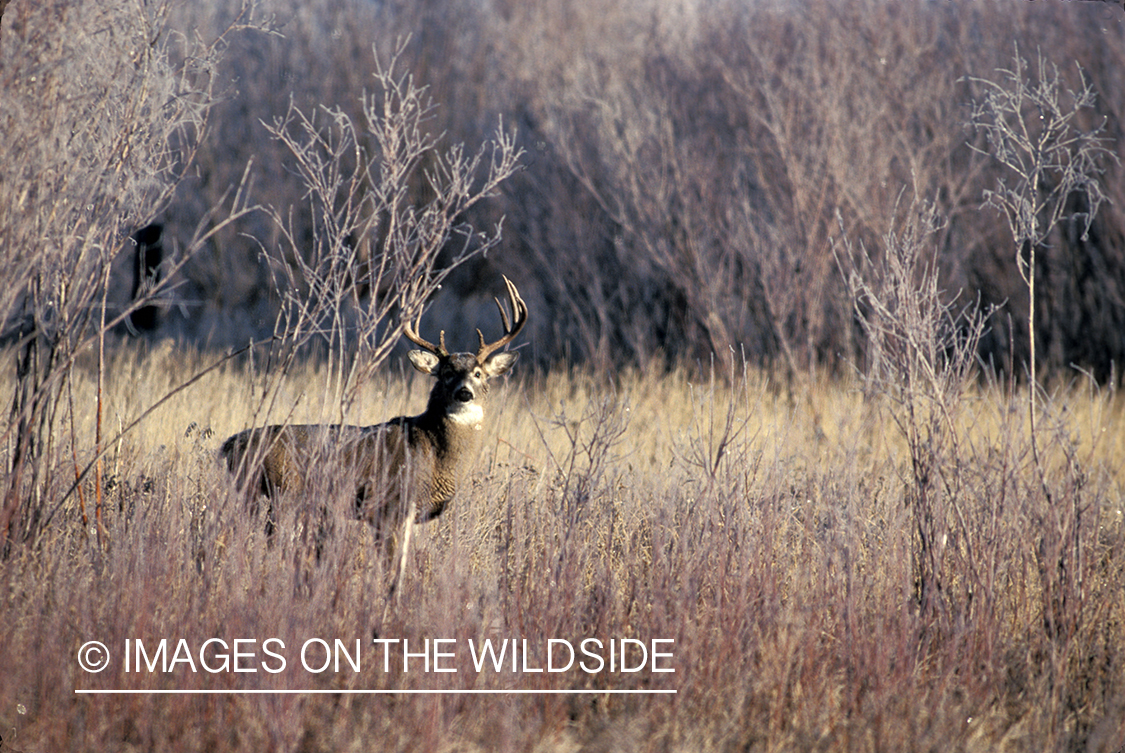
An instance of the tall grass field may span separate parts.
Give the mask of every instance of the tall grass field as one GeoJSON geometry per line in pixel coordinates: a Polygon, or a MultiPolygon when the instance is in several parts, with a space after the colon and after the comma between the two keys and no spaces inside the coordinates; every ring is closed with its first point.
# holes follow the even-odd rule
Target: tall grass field
{"type": "Polygon", "coordinates": [[[1120,2],[895,2],[891,0],[528,0],[106,0],[96,3],[0,1],[0,709],[0,751],[538,751],[1043,751],[1125,751],[1125,333],[1125,12],[1120,2]],[[219,449],[231,434],[270,424],[374,424],[424,411],[433,380],[408,366],[404,326],[460,351],[497,337],[504,274],[517,284],[529,311],[513,371],[495,380],[456,494],[440,517],[388,536],[356,519],[354,486],[329,446],[299,469],[303,484],[265,499],[229,471],[219,449]]]}
{"type": "MultiPolygon", "coordinates": [[[[1042,476],[1032,461],[1021,396],[997,387],[969,386],[951,419],[951,444],[928,458],[935,479],[917,479],[893,406],[864,397],[862,385],[827,379],[780,391],[764,373],[624,372],[612,380],[585,371],[527,373],[500,386],[469,484],[458,494],[449,513],[418,529],[406,576],[386,623],[385,565],[366,526],[343,518],[318,562],[296,509],[282,510],[275,543],[267,538],[215,456],[219,439],[244,426],[250,418],[250,375],[240,366],[217,371],[178,395],[105,455],[105,546],[83,525],[73,493],[35,549],[20,549],[5,561],[4,741],[17,749],[1113,749],[1123,740],[1121,402],[1113,393],[1075,382],[1051,395],[1042,476]],[[546,670],[548,641],[564,641],[603,656],[561,672],[546,670]],[[75,690],[187,691],[307,690],[316,694],[76,695],[75,690]],[[98,639],[114,655],[108,669],[82,671],[77,650],[98,639]],[[522,652],[497,670],[469,648],[508,641],[522,652]],[[646,663],[634,642],[626,665],[643,669],[610,672],[608,644],[639,640],[651,655],[646,663]],[[940,497],[940,521],[922,522],[919,494],[940,497]],[[339,639],[357,664],[323,667],[339,639]],[[919,527],[937,526],[936,553],[921,552],[919,527]],[[402,691],[505,691],[498,694],[403,695],[402,691]],[[623,694],[610,691],[675,691],[675,694],[623,694]]],[[[115,355],[106,385],[106,421],[123,423],[200,357],[171,348],[125,348],[115,355]]],[[[420,411],[427,382],[390,372],[365,388],[350,422],[371,423],[392,414],[420,411]]],[[[323,375],[316,367],[292,374],[292,421],[317,420],[323,375]]],[[[82,373],[74,385],[76,405],[93,401],[92,376],[82,373]]],[[[552,644],[553,669],[569,659],[562,644],[552,644]]]]}

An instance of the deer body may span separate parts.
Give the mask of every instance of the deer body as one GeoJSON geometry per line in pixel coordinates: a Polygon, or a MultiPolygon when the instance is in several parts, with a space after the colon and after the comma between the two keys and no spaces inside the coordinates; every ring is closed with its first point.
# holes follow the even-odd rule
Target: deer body
{"type": "MultiPolygon", "coordinates": [[[[417,335],[417,323],[404,329],[407,338],[424,349],[407,354],[414,368],[436,378],[426,409],[421,415],[399,417],[374,426],[328,425],[274,425],[246,430],[228,438],[220,449],[231,471],[272,500],[279,493],[303,493],[312,470],[324,463],[346,492],[354,488],[356,515],[383,533],[394,531],[414,509],[413,521],[424,522],[440,515],[456,492],[466,461],[473,455],[484,418],[489,379],[507,372],[516,361],[518,353],[497,350],[511,341],[526,322],[527,310],[514,285],[505,277],[514,317],[513,325],[497,300],[506,333],[496,343],[486,344],[482,334],[477,354],[447,352],[443,332],[436,346],[417,335]]],[[[273,530],[272,513],[266,530],[273,530]]]]}

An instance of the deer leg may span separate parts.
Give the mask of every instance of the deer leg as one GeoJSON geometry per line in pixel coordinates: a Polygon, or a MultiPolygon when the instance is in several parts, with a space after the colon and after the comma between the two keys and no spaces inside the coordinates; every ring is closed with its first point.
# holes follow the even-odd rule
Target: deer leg
{"type": "Polygon", "coordinates": [[[398,588],[404,577],[415,517],[417,513],[417,506],[414,495],[410,495],[410,501],[407,514],[402,521],[402,529],[399,538],[402,542],[399,553],[398,562],[388,593],[383,614],[382,624],[386,624],[389,617],[392,604],[397,607],[401,597],[398,588]]]}

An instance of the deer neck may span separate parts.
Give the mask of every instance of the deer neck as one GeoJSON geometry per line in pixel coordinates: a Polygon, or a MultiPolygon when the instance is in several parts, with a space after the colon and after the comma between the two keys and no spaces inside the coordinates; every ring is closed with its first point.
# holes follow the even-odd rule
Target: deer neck
{"type": "Polygon", "coordinates": [[[450,413],[441,406],[431,406],[414,420],[415,428],[428,434],[440,454],[457,454],[462,448],[471,446],[482,430],[484,411],[481,405],[475,403],[455,413],[450,413]]]}

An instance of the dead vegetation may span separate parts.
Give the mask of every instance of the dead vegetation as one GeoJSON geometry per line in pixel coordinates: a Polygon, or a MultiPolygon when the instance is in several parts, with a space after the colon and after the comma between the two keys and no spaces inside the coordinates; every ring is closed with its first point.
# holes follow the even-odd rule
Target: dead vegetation
{"type": "Polygon", "coordinates": [[[0,74],[7,139],[0,148],[0,302],[6,394],[0,585],[0,736],[15,750],[1120,750],[1125,743],[1125,548],[1120,381],[1120,23],[1111,4],[704,3],[275,3],[5,7],[0,74]],[[216,456],[222,438],[253,425],[373,422],[420,411],[429,385],[390,358],[406,324],[431,305],[454,343],[471,342],[494,264],[512,270],[530,310],[526,369],[500,383],[465,482],[439,519],[420,529],[390,612],[375,534],[331,506],[324,539],[318,518],[337,481],[316,466],[269,538],[216,456]],[[669,641],[675,672],[540,671],[554,642],[669,641]],[[141,300],[116,293],[130,233],[163,209],[168,254],[141,300]],[[382,641],[435,642],[449,639],[448,673],[382,664],[382,641]],[[311,638],[361,647],[362,666],[303,671],[299,648],[311,638]],[[517,670],[479,671],[467,646],[488,639],[529,647],[517,670]],[[1064,125],[1030,181],[1002,136],[1043,134],[1064,125]],[[129,343],[114,326],[153,301],[170,308],[161,336],[129,343]],[[253,673],[200,668],[246,639],[253,673]],[[79,668],[79,647],[101,640],[115,659],[96,675],[79,668]],[[421,690],[566,691],[540,695],[407,694],[421,690]],[[1028,94],[1055,92],[1057,109],[1026,106],[1028,94]],[[147,691],[136,695],[76,695],[89,688],[147,691]],[[151,690],[241,691],[227,695],[152,694],[151,690]],[[620,690],[676,690],[674,695],[621,695],[620,690]],[[284,645],[287,670],[263,649],[284,645]]]}
{"type": "MultiPolygon", "coordinates": [[[[341,518],[318,561],[300,509],[283,509],[272,546],[214,457],[219,437],[239,426],[248,407],[241,367],[211,374],[193,395],[170,401],[146,430],[126,439],[108,458],[108,547],[99,548],[69,504],[37,547],[20,549],[4,563],[3,721],[24,749],[338,749],[377,738],[379,749],[572,749],[604,739],[641,749],[880,750],[938,746],[947,749],[1111,749],[1122,741],[1123,549],[1120,400],[1088,383],[1060,388],[1044,403],[1040,441],[1050,498],[1032,464],[1023,396],[998,386],[967,384],[940,418],[943,440],[900,432],[903,404],[864,396],[859,384],[821,382],[789,397],[753,368],[714,378],[680,370],[663,377],[626,372],[612,380],[557,372],[505,384],[465,487],[442,517],[420,529],[399,597],[404,608],[382,623],[384,568],[367,527],[341,518]],[[112,647],[163,637],[171,641],[275,637],[284,640],[291,666],[285,673],[125,672],[119,662],[97,675],[83,673],[73,659],[79,645],[94,638],[112,647]],[[547,640],[620,639],[673,639],[675,674],[476,672],[465,642],[526,638],[540,667],[547,640]],[[152,689],[673,689],[676,696],[74,696],[74,687],[152,689]],[[375,625],[381,638],[457,640],[456,673],[385,671],[370,634],[375,625]],[[364,643],[363,670],[309,674],[297,667],[296,647],[314,637],[364,643]]],[[[183,355],[161,350],[134,364],[128,351],[116,357],[108,395],[110,415],[127,416],[137,403],[131,387],[183,366],[183,355]]],[[[360,414],[410,409],[424,400],[425,383],[390,373],[363,389],[360,414]]],[[[292,390],[313,390],[323,375],[310,365],[292,373],[292,390]]],[[[292,420],[317,415],[318,406],[299,406],[292,420]]],[[[916,419],[921,432],[933,428],[927,410],[916,419]]],[[[82,400],[94,389],[86,378],[76,387],[82,400]]]]}

